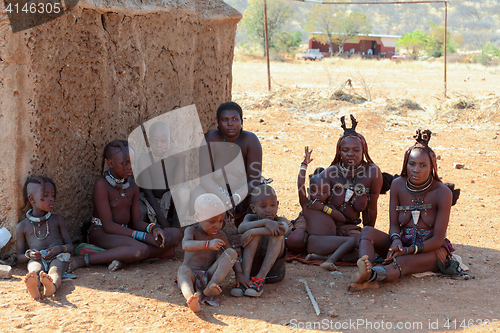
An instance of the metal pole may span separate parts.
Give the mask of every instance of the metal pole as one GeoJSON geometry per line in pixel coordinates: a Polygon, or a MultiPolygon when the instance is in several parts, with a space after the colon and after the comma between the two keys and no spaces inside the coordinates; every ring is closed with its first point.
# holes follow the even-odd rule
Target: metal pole
{"type": "Polygon", "coordinates": [[[265,0],[263,1],[264,7],[264,25],[265,45],[265,49],[267,61],[267,65],[268,85],[268,91],[271,91],[271,86],[270,67],[269,46],[268,38],[268,34],[267,13],[267,1],[265,0]]]}
{"type": "Polygon", "coordinates": [[[445,22],[444,41],[444,96],[446,99],[447,95],[447,2],[445,2],[445,19],[444,17],[445,22]]]}

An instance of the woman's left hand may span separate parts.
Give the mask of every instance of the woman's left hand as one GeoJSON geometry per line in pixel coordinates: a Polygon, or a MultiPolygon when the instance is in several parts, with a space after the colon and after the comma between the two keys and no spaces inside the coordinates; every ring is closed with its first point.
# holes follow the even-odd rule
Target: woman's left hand
{"type": "Polygon", "coordinates": [[[307,203],[307,207],[318,211],[322,211],[324,206],[325,205],[321,202],[317,200],[313,200],[315,201],[310,201],[307,203]]]}
{"type": "Polygon", "coordinates": [[[394,241],[389,249],[388,255],[384,261],[384,264],[389,264],[397,257],[406,254],[401,242],[398,238],[397,240],[394,241]]]}
{"type": "Polygon", "coordinates": [[[152,233],[156,242],[157,242],[158,246],[162,248],[171,241],[168,235],[163,228],[155,228],[152,233]]]}

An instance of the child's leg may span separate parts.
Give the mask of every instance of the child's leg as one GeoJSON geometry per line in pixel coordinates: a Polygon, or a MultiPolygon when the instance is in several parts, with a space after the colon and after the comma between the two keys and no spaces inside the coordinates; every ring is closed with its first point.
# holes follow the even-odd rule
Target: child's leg
{"type": "Polygon", "coordinates": [[[51,262],[48,274],[44,272],[40,272],[40,280],[43,285],[45,290],[43,296],[48,297],[54,294],[55,292],[60,286],[62,282],[62,275],[66,270],[68,266],[68,262],[63,262],[57,259],[55,259],[51,262]]]}
{"type": "Polygon", "coordinates": [[[277,258],[283,253],[284,249],[284,236],[269,236],[268,239],[267,248],[265,256],[260,269],[256,277],[261,279],[265,279],[265,278],[275,263],[277,258]]]}
{"type": "Polygon", "coordinates": [[[322,264],[319,266],[325,269],[331,271],[337,270],[337,268],[334,263],[338,261],[343,257],[353,251],[357,247],[357,242],[355,238],[351,237],[336,237],[341,244],[329,258],[322,264]]]}
{"type": "Polygon", "coordinates": [[[42,269],[42,263],[38,261],[32,260],[30,260],[28,264],[28,269],[29,273],[25,276],[24,281],[27,287],[27,289],[30,295],[35,299],[39,299],[41,296],[39,290],[39,278],[38,274],[42,269]]]}
{"type": "Polygon", "coordinates": [[[199,294],[194,291],[195,278],[193,273],[190,267],[183,265],[181,265],[178,270],[177,276],[177,280],[179,288],[181,289],[182,293],[186,300],[188,305],[193,312],[199,312],[201,309],[199,302],[199,294]]]}
{"type": "Polygon", "coordinates": [[[217,260],[208,270],[208,276],[210,280],[207,286],[203,292],[207,296],[214,296],[220,294],[222,291],[219,285],[229,273],[237,259],[238,256],[235,250],[231,248],[227,248],[224,252],[217,260]]]}
{"type": "Polygon", "coordinates": [[[254,259],[257,252],[260,249],[262,236],[254,236],[250,242],[245,246],[242,252],[243,256],[242,261],[242,271],[244,275],[248,278],[250,278],[251,269],[253,264],[254,259]]]}

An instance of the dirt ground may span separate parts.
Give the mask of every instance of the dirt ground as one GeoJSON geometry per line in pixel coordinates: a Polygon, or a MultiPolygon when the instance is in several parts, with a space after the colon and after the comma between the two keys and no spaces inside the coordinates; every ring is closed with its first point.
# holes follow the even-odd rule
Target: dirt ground
{"type": "MultiPolygon", "coordinates": [[[[177,268],[181,264],[182,252],[177,248],[177,260],[152,261],[130,266],[111,274],[104,266],[76,270],[78,278],[64,283],[55,297],[38,302],[31,300],[22,281],[27,269],[21,265],[15,266],[13,279],[0,281],[1,332],[32,331],[166,332],[287,332],[297,328],[328,331],[406,332],[423,331],[491,331],[500,324],[500,286],[497,278],[500,268],[500,219],[500,165],[499,161],[500,95],[494,91],[500,84],[500,69],[461,64],[448,64],[448,99],[443,98],[442,63],[371,61],[271,62],[273,92],[268,94],[265,61],[259,60],[233,63],[233,99],[241,104],[244,110],[244,129],[257,133],[263,148],[263,174],[274,179],[272,186],[277,190],[280,203],[279,215],[292,219],[299,211],[296,189],[296,179],[305,145],[312,147],[314,160],[310,168],[329,165],[334,155],[336,142],[340,134],[339,117],[351,113],[359,120],[358,130],[366,137],[372,159],[386,172],[399,174],[405,149],[413,143],[412,136],[418,127],[432,129],[433,135],[430,144],[439,156],[439,173],[445,182],[453,182],[462,191],[459,201],[452,209],[448,237],[475,279],[471,280],[451,280],[434,277],[418,278],[408,276],[395,283],[380,285],[379,289],[356,293],[347,292],[346,287],[355,267],[340,267],[338,272],[329,273],[316,266],[309,266],[296,262],[288,263],[285,281],[275,285],[267,285],[261,298],[234,298],[228,295],[235,279],[233,275],[222,284],[224,296],[220,307],[203,306],[203,311],[196,315],[189,311],[181,294],[174,284],[177,268]],[[306,280],[319,305],[322,314],[316,315],[300,279],[306,280]],[[349,91],[371,100],[356,105],[345,100],[349,91]],[[353,88],[344,88],[344,95],[334,91],[350,77],[353,88]],[[454,169],[454,162],[466,164],[463,169],[454,169]],[[328,314],[333,308],[338,316],[334,318],[328,314]]],[[[376,228],[388,231],[388,194],[379,198],[379,210],[376,228]]]]}

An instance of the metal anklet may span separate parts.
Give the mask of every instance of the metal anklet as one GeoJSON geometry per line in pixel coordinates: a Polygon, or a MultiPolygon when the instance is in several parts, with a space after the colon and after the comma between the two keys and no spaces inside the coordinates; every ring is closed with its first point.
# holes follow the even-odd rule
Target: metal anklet
{"type": "Polygon", "coordinates": [[[83,257],[84,261],[86,267],[89,267],[90,265],[90,258],[89,254],[85,254],[83,257]]]}
{"type": "Polygon", "coordinates": [[[399,270],[399,278],[403,277],[402,276],[402,270],[399,264],[397,263],[396,258],[393,258],[393,263],[399,270]]]}

